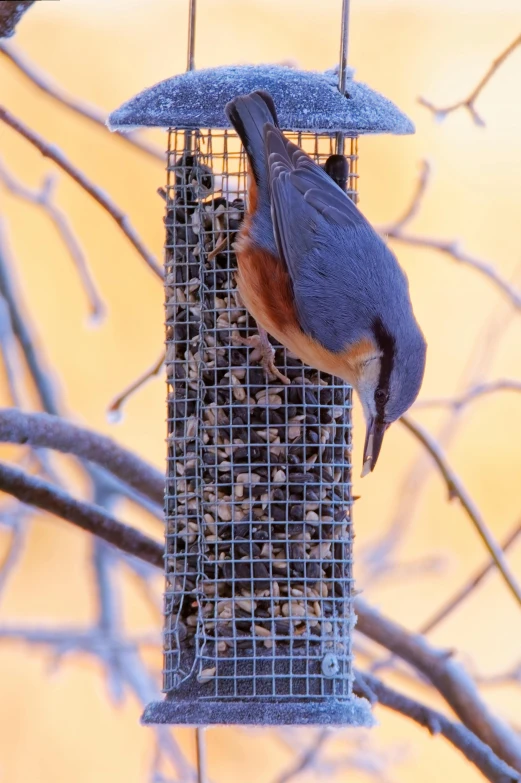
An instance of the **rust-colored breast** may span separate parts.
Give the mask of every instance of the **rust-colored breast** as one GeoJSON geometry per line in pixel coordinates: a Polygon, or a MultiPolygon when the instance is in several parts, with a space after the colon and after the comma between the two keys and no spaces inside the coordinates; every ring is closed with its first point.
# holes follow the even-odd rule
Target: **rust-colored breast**
{"type": "Polygon", "coordinates": [[[342,378],[351,383],[355,382],[364,360],[377,351],[376,345],[369,339],[346,345],[345,350],[337,354],[332,353],[314,339],[303,332],[299,324],[295,305],[291,280],[284,261],[256,245],[252,240],[250,234],[251,220],[257,206],[257,188],[253,177],[250,172],[248,211],[236,243],[236,251],[238,262],[238,286],[241,297],[246,307],[257,323],[305,363],[313,367],[342,378]]]}

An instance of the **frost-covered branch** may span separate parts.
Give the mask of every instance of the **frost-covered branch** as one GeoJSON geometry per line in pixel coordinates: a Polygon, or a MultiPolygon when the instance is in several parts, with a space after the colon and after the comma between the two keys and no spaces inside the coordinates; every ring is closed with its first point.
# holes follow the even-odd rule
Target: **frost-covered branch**
{"type": "Polygon", "coordinates": [[[31,189],[16,179],[0,159],[0,181],[11,194],[40,208],[46,213],[61,237],[67,249],[75,267],[89,302],[90,310],[90,317],[93,323],[99,323],[105,315],[106,311],[105,305],[99,293],[88,264],[86,256],[66,214],[56,205],[53,198],[57,179],[51,176],[45,177],[39,189],[31,189]]]}
{"type": "Polygon", "coordinates": [[[425,728],[433,735],[441,734],[470,761],[491,783],[516,783],[521,780],[521,775],[493,752],[490,747],[477,737],[474,733],[464,726],[448,719],[441,713],[389,687],[373,675],[357,670],[355,674],[355,692],[395,712],[399,713],[425,728]]]}
{"type": "Polygon", "coordinates": [[[511,728],[492,713],[479,694],[474,682],[459,663],[454,660],[451,653],[434,649],[421,635],[413,635],[397,623],[386,617],[358,597],[355,603],[357,618],[357,629],[363,634],[411,665],[429,681],[443,697],[467,728],[492,749],[494,753],[517,770],[521,771],[521,740],[511,728]]]}
{"type": "Polygon", "coordinates": [[[126,553],[140,558],[160,568],[163,564],[163,546],[137,530],[117,521],[100,507],[75,499],[60,489],[41,479],[30,475],[19,469],[0,462],[0,490],[14,496],[21,502],[51,513],[101,538],[126,553]]]}
{"type": "Polygon", "coordinates": [[[87,193],[99,204],[117,225],[149,267],[159,278],[163,278],[163,272],[155,257],[147,248],[130,222],[128,217],[112,199],[96,184],[87,178],[85,174],[73,164],[67,158],[56,145],[51,144],[0,105],[0,120],[10,127],[29,142],[44,156],[51,160],[64,171],[87,193]]]}
{"type": "Polygon", "coordinates": [[[164,477],[162,473],[132,452],[119,445],[112,439],[94,431],[75,425],[62,418],[44,413],[25,413],[13,408],[0,409],[0,442],[14,443],[53,449],[65,453],[73,454],[78,457],[94,462],[158,504],[163,503],[164,489],[164,477]]]}
{"type": "Polygon", "coordinates": [[[430,454],[436,464],[449,492],[449,500],[458,499],[463,508],[485,544],[505,582],[517,601],[521,606],[521,590],[500,546],[496,541],[487,526],[478,508],[459,477],[449,464],[439,443],[420,425],[405,414],[399,421],[406,427],[430,454]]]}
{"type": "MultiPolygon", "coordinates": [[[[34,86],[63,106],[107,132],[106,122],[108,115],[99,108],[68,93],[49,76],[42,71],[41,67],[35,65],[11,43],[0,42],[0,53],[16,67],[18,71],[31,81],[34,86]]],[[[165,156],[164,151],[142,139],[135,133],[121,133],[115,132],[115,136],[164,164],[165,156]]]]}
{"type": "Polygon", "coordinates": [[[125,388],[110,404],[108,408],[108,412],[111,419],[119,419],[123,407],[131,396],[132,396],[150,380],[154,377],[159,375],[165,363],[165,351],[163,350],[159,358],[155,361],[153,365],[125,388]]]}

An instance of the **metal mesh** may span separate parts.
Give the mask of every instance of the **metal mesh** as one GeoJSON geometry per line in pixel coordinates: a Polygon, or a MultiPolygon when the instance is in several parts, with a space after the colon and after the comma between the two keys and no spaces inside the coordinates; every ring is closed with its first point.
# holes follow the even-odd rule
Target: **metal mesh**
{"type": "MultiPolygon", "coordinates": [[[[207,130],[169,133],[166,227],[166,332],[168,400],[168,465],[166,503],[166,562],[164,691],[199,700],[323,700],[328,696],[351,698],[352,559],[351,552],[351,390],[344,382],[307,367],[276,343],[275,365],[292,381],[289,385],[267,377],[259,362],[259,350],[246,340],[257,334],[255,323],[242,306],[235,288],[236,260],[232,246],[245,212],[247,176],[244,153],[234,132],[207,130]]],[[[288,135],[321,164],[334,152],[334,136],[301,133],[288,135]]],[[[349,162],[348,193],[357,198],[357,139],[346,139],[345,153],[349,162]]]]}

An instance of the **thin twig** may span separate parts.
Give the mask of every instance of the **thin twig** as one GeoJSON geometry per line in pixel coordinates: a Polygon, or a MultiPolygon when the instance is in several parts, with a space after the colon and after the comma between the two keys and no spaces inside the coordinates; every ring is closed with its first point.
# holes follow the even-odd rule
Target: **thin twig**
{"type": "Polygon", "coordinates": [[[11,538],[8,549],[0,565],[0,597],[4,593],[6,586],[25,549],[25,544],[27,539],[28,525],[25,516],[27,512],[23,506],[18,506],[18,512],[17,517],[11,528],[11,538]]]}
{"type": "Polygon", "coordinates": [[[399,420],[427,450],[435,462],[447,486],[450,500],[457,498],[485,544],[504,580],[517,601],[521,606],[521,590],[500,546],[490,532],[479,510],[457,475],[448,462],[439,444],[422,426],[405,415],[399,420]]]}
{"type": "Polygon", "coordinates": [[[155,502],[162,503],[164,495],[164,478],[161,472],[130,451],[119,445],[110,438],[94,431],[75,425],[62,418],[44,413],[26,413],[12,408],[0,409],[0,442],[15,443],[53,449],[65,453],[73,454],[78,457],[94,462],[155,502]]]}
{"type": "Polygon", "coordinates": [[[466,726],[471,731],[485,743],[502,759],[516,769],[521,771],[521,738],[506,724],[493,715],[479,694],[475,684],[460,664],[453,659],[450,653],[435,649],[421,636],[411,634],[397,623],[384,616],[358,597],[355,602],[357,618],[357,629],[362,633],[411,665],[430,681],[466,726]]]}
{"type": "Polygon", "coordinates": [[[20,297],[14,275],[15,265],[11,256],[7,242],[5,222],[0,215],[0,292],[8,305],[14,334],[17,338],[44,408],[50,413],[55,414],[59,412],[58,394],[50,370],[46,367],[42,352],[33,335],[34,331],[27,313],[27,309],[21,306],[20,297]]]}
{"type": "Polygon", "coordinates": [[[512,379],[500,379],[493,381],[485,382],[475,385],[462,394],[456,397],[436,398],[419,400],[415,404],[415,409],[423,408],[440,407],[450,408],[454,410],[459,410],[470,402],[487,395],[495,393],[499,391],[508,391],[521,392],[521,381],[512,379]]]}
{"type": "MultiPolygon", "coordinates": [[[[108,656],[114,656],[125,683],[136,696],[140,703],[144,706],[157,698],[157,688],[140,655],[138,645],[149,644],[151,640],[146,637],[132,639],[104,636],[100,634],[99,628],[63,628],[56,629],[13,626],[2,626],[0,630],[0,639],[8,641],[20,641],[26,644],[44,646],[52,649],[54,660],[59,662],[65,655],[81,652],[88,653],[105,662],[108,656]]],[[[179,780],[185,783],[195,780],[194,770],[187,761],[168,727],[156,726],[155,731],[159,750],[179,773],[179,780]]]]}
{"type": "MultiPolygon", "coordinates": [[[[76,113],[81,117],[90,121],[107,132],[106,123],[109,116],[99,108],[68,93],[49,76],[43,72],[40,66],[35,66],[12,44],[0,41],[0,52],[26,77],[41,91],[68,109],[76,113]]],[[[136,133],[123,133],[115,132],[117,137],[165,164],[165,153],[160,149],[142,139],[136,133]]]]}
{"type": "Polygon", "coordinates": [[[453,104],[446,107],[438,107],[423,97],[418,98],[418,102],[430,110],[434,114],[436,121],[441,121],[445,119],[447,115],[461,108],[468,111],[474,123],[479,126],[485,126],[485,122],[475,109],[475,103],[484,88],[501,65],[521,43],[521,35],[519,35],[491,64],[482,78],[471,92],[468,97],[453,104]]]}
{"type": "Polygon", "coordinates": [[[429,184],[432,171],[429,162],[425,160],[422,163],[419,179],[409,205],[403,216],[391,224],[380,228],[380,233],[390,239],[412,246],[433,250],[448,256],[456,261],[472,268],[487,278],[516,309],[521,309],[521,292],[499,273],[493,265],[479,258],[464,251],[456,240],[445,240],[429,237],[413,235],[404,230],[418,213],[429,184]]]}
{"type": "Polygon", "coordinates": [[[163,278],[163,271],[152,253],[148,250],[125,214],[113,200],[109,198],[105,192],[89,179],[75,165],[71,163],[56,145],[50,144],[38,134],[13,115],[6,108],[0,106],[0,120],[26,139],[30,143],[45,157],[49,158],[64,171],[104,209],[117,225],[149,267],[159,278],[163,278]]]}
{"type": "Polygon", "coordinates": [[[133,394],[154,377],[160,373],[165,361],[165,353],[163,350],[158,360],[153,364],[151,368],[147,370],[121,392],[110,404],[108,408],[108,414],[111,421],[119,420],[123,406],[133,394]]]}
{"type": "MultiPolygon", "coordinates": [[[[487,565],[481,569],[472,577],[467,582],[467,583],[450,598],[443,605],[432,617],[422,625],[418,632],[419,634],[426,635],[429,633],[450,615],[476,588],[490,572],[494,569],[496,565],[494,560],[490,559],[487,565]]],[[[507,552],[515,543],[521,534],[521,523],[518,522],[514,528],[507,536],[501,544],[502,552],[507,552]]],[[[379,671],[389,668],[393,668],[396,661],[395,656],[392,655],[373,663],[371,671],[379,671]]]]}
{"type": "Polygon", "coordinates": [[[430,163],[427,159],[423,159],[420,165],[420,171],[415,190],[411,198],[410,202],[401,218],[397,219],[393,224],[388,227],[381,230],[384,234],[389,235],[389,231],[397,233],[412,220],[419,212],[425,195],[429,185],[432,172],[432,168],[430,163]]]}
{"type": "MultiPolygon", "coordinates": [[[[451,598],[439,609],[431,619],[424,623],[418,633],[425,634],[430,632],[452,613],[456,607],[460,605],[464,599],[470,595],[473,591],[493,569],[496,565],[494,559],[491,559],[486,566],[481,569],[451,598]]],[[[506,552],[511,548],[521,535],[521,523],[518,522],[514,529],[509,533],[501,545],[502,552],[506,552]]]]}
{"type": "Polygon", "coordinates": [[[207,772],[207,751],[205,731],[206,732],[205,727],[199,727],[195,728],[196,740],[197,770],[197,783],[208,783],[207,772]]]}
{"type": "MultiPolygon", "coordinates": [[[[105,643],[101,656],[106,666],[109,685],[116,702],[120,702],[124,695],[125,684],[136,694],[144,706],[156,697],[154,688],[149,674],[140,656],[136,645],[130,645],[124,640],[121,619],[120,592],[113,569],[121,560],[119,551],[111,548],[101,539],[93,537],[93,565],[97,590],[98,615],[96,630],[105,643]]],[[[194,780],[194,775],[175,739],[164,727],[155,727],[155,732],[158,750],[160,754],[168,757],[184,781],[194,780]]],[[[110,513],[119,495],[110,487],[102,488],[98,485],[95,489],[95,502],[110,513]]]]}
{"type": "Polygon", "coordinates": [[[474,269],[489,280],[509,301],[511,305],[517,309],[521,309],[521,292],[513,287],[496,269],[493,265],[462,250],[457,241],[453,240],[446,241],[429,237],[416,236],[400,231],[396,232],[388,231],[388,236],[397,241],[408,245],[435,250],[448,256],[454,260],[474,269]]]}
{"type": "Polygon", "coordinates": [[[138,531],[118,521],[96,506],[76,499],[42,479],[31,476],[19,469],[0,462],[0,490],[12,495],[22,502],[40,508],[76,525],[86,531],[96,535],[116,547],[161,568],[163,564],[163,548],[161,544],[142,534],[138,531]]]}
{"type": "Polygon", "coordinates": [[[517,771],[499,758],[488,746],[466,727],[450,720],[441,713],[391,688],[372,675],[356,670],[355,675],[355,691],[362,696],[372,696],[372,701],[401,714],[427,729],[432,735],[441,734],[473,764],[477,767],[486,778],[493,783],[519,783],[521,776],[517,771]]]}
{"type": "MultiPolygon", "coordinates": [[[[94,573],[93,581],[96,589],[97,615],[95,626],[101,637],[107,641],[107,651],[103,658],[103,662],[105,663],[108,687],[115,703],[121,704],[124,694],[124,679],[120,664],[120,658],[117,653],[115,642],[122,635],[119,620],[120,609],[119,597],[113,587],[111,561],[113,557],[112,551],[106,543],[97,537],[93,537],[92,544],[92,565],[94,573]]],[[[96,504],[103,508],[110,513],[111,500],[96,493],[95,498],[96,504]]]]}
{"type": "Polygon", "coordinates": [[[92,323],[100,323],[106,314],[106,307],[99,293],[91,272],[83,249],[65,213],[57,207],[53,200],[56,183],[56,179],[50,176],[45,177],[40,188],[36,190],[30,189],[15,178],[6,168],[0,159],[0,180],[10,193],[41,208],[49,217],[62,239],[68,251],[80,279],[88,300],[90,309],[90,318],[92,323]]]}
{"type": "Polygon", "coordinates": [[[275,783],[288,783],[298,776],[307,771],[315,765],[318,757],[326,744],[327,740],[331,738],[332,734],[330,728],[325,728],[318,731],[314,739],[300,754],[294,763],[288,770],[277,777],[275,783]]]}
{"type": "Polygon", "coordinates": [[[22,407],[22,401],[19,386],[19,381],[21,374],[21,363],[15,336],[13,328],[9,306],[4,296],[0,293],[0,348],[5,371],[10,400],[15,407],[22,407]]]}
{"type": "Polygon", "coordinates": [[[475,679],[480,685],[491,686],[495,686],[509,684],[521,685],[521,662],[517,662],[512,668],[504,672],[493,675],[476,675],[475,679]]]}

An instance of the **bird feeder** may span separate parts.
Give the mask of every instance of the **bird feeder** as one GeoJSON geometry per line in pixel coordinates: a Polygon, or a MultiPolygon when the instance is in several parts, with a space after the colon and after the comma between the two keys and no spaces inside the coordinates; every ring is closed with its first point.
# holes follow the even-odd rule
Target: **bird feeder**
{"type": "Polygon", "coordinates": [[[234,243],[246,210],[247,174],[245,154],[223,111],[231,98],[263,88],[274,98],[282,130],[321,165],[340,150],[345,160],[340,183],[352,199],[358,198],[357,139],[363,133],[413,133],[412,123],[387,99],[341,72],[346,87],[339,91],[337,73],[306,72],[286,67],[254,65],[192,70],[148,88],[110,115],[110,128],[123,132],[144,126],[168,128],[167,183],[162,193],[166,207],[165,281],[168,450],[165,502],[164,701],[148,705],[143,722],[198,725],[221,724],[300,724],[371,725],[369,702],[353,696],[352,630],[355,622],[352,559],[351,425],[352,389],[341,380],[307,367],[274,341],[275,365],[290,382],[266,376],[253,341],[257,327],[237,295],[234,243]]]}

